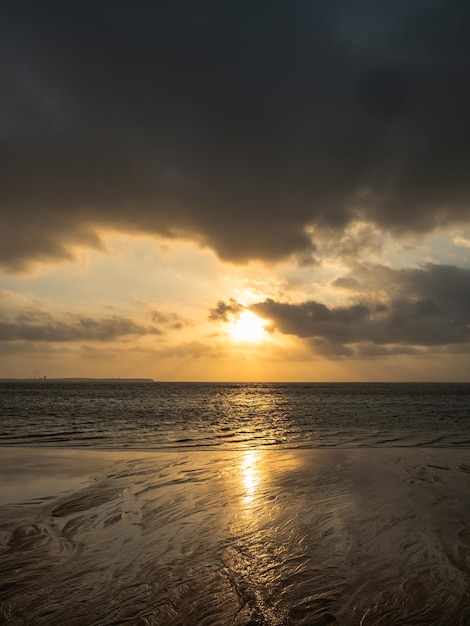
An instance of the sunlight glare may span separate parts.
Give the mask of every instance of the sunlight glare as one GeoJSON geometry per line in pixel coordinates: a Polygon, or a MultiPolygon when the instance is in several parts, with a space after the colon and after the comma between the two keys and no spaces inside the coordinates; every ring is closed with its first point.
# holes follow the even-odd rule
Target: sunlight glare
{"type": "Polygon", "coordinates": [[[252,501],[255,495],[260,479],[260,471],[257,465],[259,458],[258,450],[248,450],[244,452],[243,459],[241,464],[242,480],[245,492],[245,503],[248,503],[252,501]]]}
{"type": "Polygon", "coordinates": [[[266,333],[265,329],[266,321],[257,316],[249,311],[244,311],[236,321],[231,326],[229,330],[230,338],[236,342],[246,342],[255,343],[260,341],[265,337],[266,333]]]}

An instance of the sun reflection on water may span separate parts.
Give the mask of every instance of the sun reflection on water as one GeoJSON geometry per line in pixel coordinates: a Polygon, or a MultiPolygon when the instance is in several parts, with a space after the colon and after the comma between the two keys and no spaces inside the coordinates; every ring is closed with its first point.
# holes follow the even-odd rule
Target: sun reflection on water
{"type": "Polygon", "coordinates": [[[261,472],[259,466],[260,454],[259,450],[246,450],[243,454],[241,461],[241,473],[244,495],[244,504],[250,504],[254,499],[261,480],[261,472]]]}

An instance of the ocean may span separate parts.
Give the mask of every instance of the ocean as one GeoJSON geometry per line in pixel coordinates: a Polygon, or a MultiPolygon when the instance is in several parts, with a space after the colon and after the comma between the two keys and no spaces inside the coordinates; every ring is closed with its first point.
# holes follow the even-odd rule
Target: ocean
{"type": "Polygon", "coordinates": [[[470,622],[470,384],[218,384],[31,381],[0,383],[0,624],[11,626],[377,626],[468,626],[470,622]]]}
{"type": "Polygon", "coordinates": [[[302,384],[256,383],[219,383],[211,384],[187,383],[51,382],[33,381],[0,384],[0,445],[95,447],[109,449],[211,449],[238,450],[257,446],[279,449],[335,447],[391,447],[417,446],[464,447],[470,445],[470,384],[452,383],[322,383],[302,384]]]}

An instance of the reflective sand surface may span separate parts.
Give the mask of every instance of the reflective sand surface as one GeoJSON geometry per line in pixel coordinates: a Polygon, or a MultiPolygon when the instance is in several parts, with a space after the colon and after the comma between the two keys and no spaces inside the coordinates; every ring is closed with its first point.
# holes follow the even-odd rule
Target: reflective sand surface
{"type": "Polygon", "coordinates": [[[182,625],[343,624],[348,625],[469,624],[470,616],[470,450],[387,449],[275,451],[261,448],[235,452],[95,452],[10,449],[1,454],[0,469],[4,486],[9,476],[10,488],[0,509],[0,623],[49,625],[134,624],[182,625]],[[23,491],[12,500],[19,467],[23,491]],[[29,490],[28,485],[41,477],[42,483],[29,490]],[[32,492],[36,500],[25,501],[32,492]]]}

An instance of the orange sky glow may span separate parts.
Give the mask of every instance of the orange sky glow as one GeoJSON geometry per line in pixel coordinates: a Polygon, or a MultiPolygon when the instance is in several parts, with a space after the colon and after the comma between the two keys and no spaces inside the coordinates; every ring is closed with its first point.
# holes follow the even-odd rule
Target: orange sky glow
{"type": "Polygon", "coordinates": [[[447,3],[400,2],[390,3],[269,3],[269,7],[231,4],[194,9],[194,3],[142,3],[141,10],[111,4],[43,7],[30,1],[26,11],[12,4],[0,26],[5,63],[1,132],[0,261],[0,377],[134,377],[168,381],[465,381],[470,373],[470,142],[464,140],[469,130],[470,88],[466,77],[470,48],[463,4],[459,9],[460,21],[447,3]]]}

